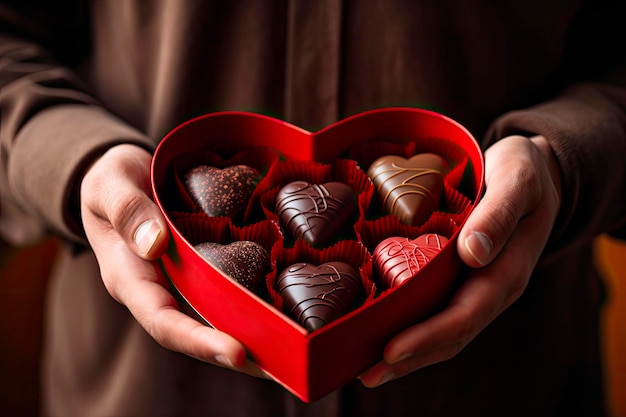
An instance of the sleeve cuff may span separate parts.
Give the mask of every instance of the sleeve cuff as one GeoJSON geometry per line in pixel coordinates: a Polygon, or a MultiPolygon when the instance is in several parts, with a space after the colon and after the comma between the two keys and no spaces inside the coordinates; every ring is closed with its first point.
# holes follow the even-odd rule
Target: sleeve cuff
{"type": "Polygon", "coordinates": [[[72,194],[83,172],[92,160],[112,146],[124,143],[135,144],[152,151],[155,144],[145,135],[99,107],[88,105],[71,105],[54,106],[46,109],[34,116],[21,129],[15,141],[8,166],[8,177],[9,185],[16,200],[28,214],[42,220],[54,232],[73,241],[83,241],[82,227],[72,208],[72,194]]]}
{"type": "Polygon", "coordinates": [[[548,139],[559,163],[562,180],[562,198],[560,212],[552,232],[552,244],[559,240],[558,246],[581,239],[592,239],[596,234],[612,231],[624,225],[623,191],[626,184],[626,171],[622,160],[626,150],[626,144],[623,139],[626,132],[626,119],[622,106],[626,101],[626,91],[600,84],[582,84],[568,90],[558,98],[535,107],[506,114],[495,121],[485,139],[491,143],[511,134],[542,135],[548,139]]]}

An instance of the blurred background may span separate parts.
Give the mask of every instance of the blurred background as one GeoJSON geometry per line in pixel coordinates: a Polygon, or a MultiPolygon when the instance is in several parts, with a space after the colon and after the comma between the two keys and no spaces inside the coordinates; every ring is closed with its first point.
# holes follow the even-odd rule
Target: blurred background
{"type": "MultiPolygon", "coordinates": [[[[42,333],[43,299],[46,280],[53,265],[58,243],[54,238],[49,238],[35,245],[18,250],[9,246],[0,240],[0,415],[20,417],[37,415],[39,390],[38,381],[40,345],[42,333]]],[[[610,417],[626,417],[626,243],[603,235],[596,242],[596,260],[605,278],[609,296],[603,315],[603,330],[606,377],[606,399],[610,417]]]]}

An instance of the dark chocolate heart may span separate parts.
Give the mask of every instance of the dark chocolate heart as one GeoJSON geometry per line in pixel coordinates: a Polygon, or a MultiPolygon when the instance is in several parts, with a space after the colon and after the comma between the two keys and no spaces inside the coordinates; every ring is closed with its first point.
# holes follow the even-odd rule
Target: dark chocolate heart
{"type": "Polygon", "coordinates": [[[276,198],[276,212],[284,229],[294,238],[301,238],[312,246],[320,246],[328,243],[335,239],[351,218],[356,208],[357,203],[355,191],[346,184],[339,182],[329,182],[322,184],[313,184],[303,181],[296,181],[288,184],[281,189],[276,198]]]}
{"type": "Polygon", "coordinates": [[[327,262],[318,266],[306,263],[296,263],[283,270],[276,282],[276,288],[283,299],[283,311],[299,323],[309,331],[315,330],[347,313],[355,301],[362,287],[358,271],[350,265],[342,262],[327,262]]]}
{"type": "Polygon", "coordinates": [[[438,155],[430,153],[424,153],[413,156],[409,159],[394,155],[381,157],[372,163],[368,170],[368,175],[373,181],[381,201],[382,209],[388,213],[396,215],[403,224],[417,226],[425,222],[433,211],[439,209],[441,201],[443,188],[443,177],[448,168],[447,161],[438,155]]]}
{"type": "Polygon", "coordinates": [[[185,184],[191,196],[206,214],[213,217],[224,216],[235,218],[244,211],[251,196],[260,179],[260,175],[258,171],[246,165],[233,165],[222,169],[207,165],[200,165],[189,170],[185,176],[185,184]]]}
{"type": "Polygon", "coordinates": [[[413,240],[405,237],[391,237],[384,240],[379,243],[374,250],[372,260],[374,269],[378,275],[378,281],[382,284],[383,288],[391,288],[399,285],[408,279],[414,276],[441,251],[443,247],[448,241],[446,237],[436,234],[424,234],[413,240]]]}
{"type": "Polygon", "coordinates": [[[224,245],[213,242],[206,242],[196,245],[195,248],[203,257],[247,288],[256,293],[260,291],[264,282],[265,275],[269,269],[270,261],[267,251],[260,245],[251,241],[237,241],[224,245]]]}

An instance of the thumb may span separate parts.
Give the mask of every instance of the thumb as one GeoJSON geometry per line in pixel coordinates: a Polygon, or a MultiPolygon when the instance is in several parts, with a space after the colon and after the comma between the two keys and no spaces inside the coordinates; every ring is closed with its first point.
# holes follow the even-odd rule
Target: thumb
{"type": "Polygon", "coordinates": [[[464,263],[471,267],[482,267],[488,264],[498,255],[513,233],[522,218],[536,205],[539,198],[531,153],[532,144],[527,138],[520,136],[511,136],[496,143],[485,152],[485,194],[468,218],[459,235],[457,250],[464,263]]]}
{"type": "Polygon", "coordinates": [[[86,233],[98,239],[106,235],[95,234],[103,232],[121,237],[129,248],[143,259],[154,260],[161,256],[166,250],[169,240],[169,232],[164,218],[156,205],[149,196],[150,190],[150,171],[151,155],[143,149],[133,145],[119,145],[107,151],[89,170],[85,176],[81,185],[81,204],[86,233]]]}
{"type": "Polygon", "coordinates": [[[158,258],[165,252],[168,240],[167,238],[168,234],[166,226],[159,219],[149,218],[136,227],[133,236],[133,241],[138,255],[147,260],[153,260],[158,258]]]}

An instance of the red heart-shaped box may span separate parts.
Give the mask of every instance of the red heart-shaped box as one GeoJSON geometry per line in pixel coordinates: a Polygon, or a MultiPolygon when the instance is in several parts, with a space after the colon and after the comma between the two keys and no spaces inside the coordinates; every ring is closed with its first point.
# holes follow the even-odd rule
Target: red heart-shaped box
{"type": "Polygon", "coordinates": [[[455,249],[458,232],[464,218],[443,250],[412,279],[395,289],[388,291],[338,319],[310,333],[274,306],[248,290],[203,259],[172,221],[166,208],[168,199],[177,198],[172,191],[174,180],[173,162],[181,156],[190,155],[204,150],[231,155],[250,147],[262,146],[275,149],[283,158],[328,163],[345,154],[351,147],[380,140],[403,144],[435,138],[461,148],[468,155],[469,165],[464,172],[463,181],[473,209],[483,191],[484,162],[480,148],[470,133],[462,125],[436,112],[413,108],[385,108],[368,111],[349,117],[314,133],[277,119],[248,112],[218,112],[195,118],[179,126],[164,137],[155,152],[152,167],[152,183],[154,198],[166,217],[173,236],[169,251],[160,259],[176,293],[187,306],[208,324],[235,337],[246,346],[252,359],[268,374],[303,401],[312,402],[339,388],[381,359],[384,347],[391,338],[407,327],[425,319],[443,307],[465,271],[455,249]]]}

